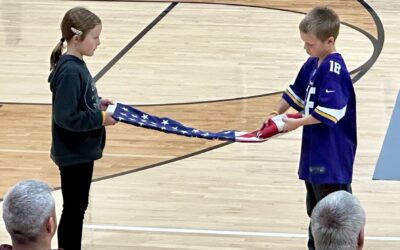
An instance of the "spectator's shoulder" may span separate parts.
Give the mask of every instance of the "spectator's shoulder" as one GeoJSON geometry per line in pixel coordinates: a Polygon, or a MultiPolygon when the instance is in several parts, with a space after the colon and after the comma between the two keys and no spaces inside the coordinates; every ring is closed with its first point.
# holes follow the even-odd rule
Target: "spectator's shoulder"
{"type": "Polygon", "coordinates": [[[12,246],[7,244],[2,244],[4,245],[0,245],[0,250],[12,250],[12,246]]]}

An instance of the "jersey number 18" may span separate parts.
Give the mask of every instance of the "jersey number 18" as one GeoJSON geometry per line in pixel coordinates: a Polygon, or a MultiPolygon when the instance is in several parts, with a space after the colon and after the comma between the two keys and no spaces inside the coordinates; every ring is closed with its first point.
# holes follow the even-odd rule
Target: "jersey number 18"
{"type": "Polygon", "coordinates": [[[330,63],[330,72],[333,72],[339,75],[340,75],[340,73],[341,65],[338,63],[331,60],[330,63]]]}

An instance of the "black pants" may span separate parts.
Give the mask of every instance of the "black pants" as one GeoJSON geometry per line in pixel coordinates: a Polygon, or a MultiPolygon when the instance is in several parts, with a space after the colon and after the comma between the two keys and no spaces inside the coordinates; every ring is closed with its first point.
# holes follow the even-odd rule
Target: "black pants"
{"type": "MultiPolygon", "coordinates": [[[[307,191],[306,201],[307,213],[310,218],[314,208],[318,202],[319,201],[329,194],[336,191],[343,190],[352,193],[351,186],[351,184],[312,184],[308,182],[305,182],[306,187],[307,191]]],[[[311,250],[315,250],[314,239],[311,230],[311,224],[309,224],[308,233],[309,237],[308,242],[308,249],[311,250]]]]}
{"type": "Polygon", "coordinates": [[[58,230],[58,247],[67,250],[80,250],[81,248],[82,231],[83,225],[84,215],[88,205],[89,193],[92,178],[94,162],[92,162],[66,166],[59,166],[61,178],[61,187],[63,199],[63,208],[58,230]]]}

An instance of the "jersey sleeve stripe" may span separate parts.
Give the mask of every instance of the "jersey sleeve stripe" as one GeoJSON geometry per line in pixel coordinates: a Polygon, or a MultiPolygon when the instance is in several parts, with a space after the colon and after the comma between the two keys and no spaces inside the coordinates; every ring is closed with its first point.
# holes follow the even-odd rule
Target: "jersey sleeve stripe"
{"type": "Polygon", "coordinates": [[[328,114],[324,113],[319,110],[315,109],[314,112],[315,112],[321,116],[326,118],[327,119],[328,119],[334,123],[337,123],[337,119],[336,118],[331,116],[328,114]]]}
{"type": "Polygon", "coordinates": [[[318,113],[320,115],[336,123],[342,118],[343,118],[346,112],[347,106],[346,106],[341,109],[332,109],[319,106],[317,106],[314,111],[318,113]]]}
{"type": "Polygon", "coordinates": [[[302,108],[304,108],[304,101],[295,94],[289,86],[285,92],[292,100],[295,104],[302,108]]]}

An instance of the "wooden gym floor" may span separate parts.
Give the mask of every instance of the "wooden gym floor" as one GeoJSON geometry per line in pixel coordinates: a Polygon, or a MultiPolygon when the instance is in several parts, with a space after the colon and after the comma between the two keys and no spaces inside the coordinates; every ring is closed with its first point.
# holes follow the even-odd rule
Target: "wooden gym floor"
{"type": "MultiPolygon", "coordinates": [[[[306,56],[296,27],[304,14],[316,4],[328,4],[338,12],[343,22],[337,46],[345,58],[355,83],[358,107],[358,132],[359,140],[353,184],[354,194],[359,198],[367,213],[365,249],[400,249],[400,183],[371,180],[400,84],[399,57],[400,38],[398,34],[400,2],[385,0],[364,1],[343,0],[327,1],[263,0],[179,1],[175,3],[164,1],[110,1],[0,0],[0,161],[0,198],[15,182],[29,178],[44,180],[56,188],[57,212],[61,212],[62,199],[60,194],[58,171],[49,158],[51,94],[47,82],[49,54],[60,37],[59,24],[64,13],[70,8],[77,5],[86,7],[98,14],[103,22],[102,43],[93,57],[85,59],[93,75],[97,76],[99,93],[114,100],[133,105],[153,114],[174,118],[191,126],[214,131],[224,129],[251,130],[257,127],[265,114],[271,110],[285,88],[292,81],[306,56]]],[[[300,130],[261,144],[242,144],[184,138],[120,124],[109,129],[104,158],[96,163],[89,207],[85,219],[83,249],[205,249],[209,250],[246,249],[305,249],[308,219],[305,213],[305,189],[296,176],[301,137],[300,130]]],[[[4,224],[0,221],[0,243],[10,243],[4,224]]],[[[58,246],[54,237],[53,246],[58,246]]]]}

